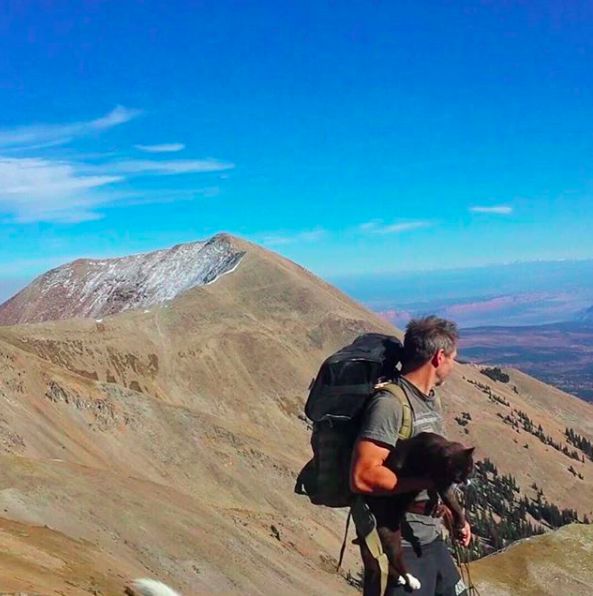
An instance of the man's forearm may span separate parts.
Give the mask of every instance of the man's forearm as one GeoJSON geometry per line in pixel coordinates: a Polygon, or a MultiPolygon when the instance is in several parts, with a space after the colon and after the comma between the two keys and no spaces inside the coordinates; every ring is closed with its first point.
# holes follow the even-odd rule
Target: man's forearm
{"type": "Polygon", "coordinates": [[[432,482],[427,478],[399,478],[391,468],[384,465],[390,454],[390,448],[367,439],[363,439],[356,442],[353,452],[350,483],[352,491],[357,493],[375,495],[391,495],[401,493],[414,492],[432,488],[432,482]]]}
{"type": "Polygon", "coordinates": [[[393,494],[400,494],[412,492],[418,492],[424,490],[428,490],[433,488],[433,483],[428,478],[422,477],[410,477],[408,478],[399,478],[392,493],[393,494]]]}
{"type": "Polygon", "coordinates": [[[383,495],[400,494],[420,491],[433,488],[432,483],[429,479],[421,477],[413,477],[407,478],[397,477],[395,473],[388,468],[383,466],[377,466],[366,470],[356,478],[353,487],[355,491],[365,494],[378,495],[383,495]]]}

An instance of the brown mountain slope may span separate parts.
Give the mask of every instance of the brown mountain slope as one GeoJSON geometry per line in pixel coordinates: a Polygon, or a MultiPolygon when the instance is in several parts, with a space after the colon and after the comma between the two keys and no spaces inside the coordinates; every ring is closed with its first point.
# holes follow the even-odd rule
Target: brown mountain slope
{"type": "Polygon", "coordinates": [[[30,525],[4,519],[0,519],[0,586],[3,594],[22,594],[38,593],[41,588],[43,593],[79,595],[95,593],[121,593],[122,584],[130,574],[139,571],[107,555],[94,545],[84,540],[75,540],[47,527],[30,525]]]}
{"type": "Polygon", "coordinates": [[[304,392],[322,357],[363,330],[390,330],[386,324],[299,267],[250,245],[249,251],[239,270],[180,298],[167,308],[132,312],[107,319],[100,325],[91,320],[75,320],[20,327],[5,327],[0,330],[0,358],[5,371],[0,380],[2,440],[6,452],[19,454],[13,474],[5,476],[0,498],[6,516],[35,524],[46,523],[66,534],[95,542],[118,559],[128,560],[165,579],[189,592],[219,590],[255,593],[300,593],[344,592],[350,589],[346,582],[329,572],[344,521],[307,505],[292,494],[295,472],[308,456],[306,424],[296,416],[302,411],[304,392]],[[153,494],[157,488],[171,500],[156,500],[153,494]],[[138,479],[131,489],[129,477],[138,479]]]}
{"type": "MultiPolygon", "coordinates": [[[[113,572],[158,576],[190,594],[218,591],[255,594],[348,593],[353,589],[333,571],[331,562],[337,554],[343,528],[344,514],[318,509],[292,494],[295,473],[309,455],[307,427],[300,417],[308,383],[324,357],[362,331],[399,332],[296,264],[242,241],[228,237],[237,250],[246,252],[238,269],[212,283],[189,291],[163,306],[116,315],[99,322],[79,319],[0,329],[0,445],[5,473],[0,481],[0,506],[3,517],[39,526],[44,524],[72,539],[85,540],[122,564],[113,572]]],[[[478,446],[478,457],[490,456],[502,473],[514,473],[526,493],[534,480],[556,504],[588,513],[593,492],[593,462],[576,463],[523,431],[518,433],[496,415],[519,408],[560,439],[567,420],[576,431],[593,438],[591,406],[517,374],[509,384],[495,383],[470,366],[460,366],[452,381],[442,388],[450,435],[478,446]],[[485,383],[512,405],[496,403],[470,381],[485,383]],[[453,419],[463,411],[472,412],[467,434],[453,419]],[[584,473],[581,481],[566,470],[571,463],[584,473]]],[[[346,562],[354,571],[358,564],[352,550],[346,562]]],[[[104,594],[111,593],[106,584],[100,584],[104,594]]]]}
{"type": "Polygon", "coordinates": [[[573,524],[550,533],[518,542],[501,553],[484,558],[471,565],[471,578],[482,594],[489,596],[555,596],[561,594],[565,596],[579,596],[593,593],[593,527],[573,524]]]}

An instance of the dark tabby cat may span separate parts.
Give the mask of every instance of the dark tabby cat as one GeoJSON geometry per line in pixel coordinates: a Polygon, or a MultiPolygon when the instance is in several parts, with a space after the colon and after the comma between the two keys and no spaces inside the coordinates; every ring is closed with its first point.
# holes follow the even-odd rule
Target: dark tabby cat
{"type": "MultiPolygon", "coordinates": [[[[400,440],[385,462],[385,466],[395,472],[398,477],[428,477],[434,482],[436,491],[452,514],[452,524],[457,538],[465,523],[464,511],[455,497],[454,484],[460,484],[466,481],[473,471],[473,448],[466,448],[462,444],[448,441],[443,437],[434,433],[423,432],[408,440],[400,440]]],[[[401,539],[401,526],[406,510],[412,505],[419,492],[375,497],[368,497],[367,502],[377,521],[377,529],[385,552],[389,560],[390,574],[395,576],[401,584],[407,583],[411,589],[420,589],[420,583],[417,578],[408,573],[403,561],[401,539]]]]}

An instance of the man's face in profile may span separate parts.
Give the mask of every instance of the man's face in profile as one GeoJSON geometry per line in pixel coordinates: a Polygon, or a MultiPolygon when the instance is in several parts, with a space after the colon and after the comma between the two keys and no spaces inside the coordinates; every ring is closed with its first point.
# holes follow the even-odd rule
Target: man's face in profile
{"type": "Polygon", "coordinates": [[[446,379],[452,371],[455,365],[457,354],[457,348],[455,347],[452,352],[448,355],[441,349],[442,354],[440,360],[440,362],[436,370],[437,378],[435,385],[437,387],[443,385],[446,379]]]}

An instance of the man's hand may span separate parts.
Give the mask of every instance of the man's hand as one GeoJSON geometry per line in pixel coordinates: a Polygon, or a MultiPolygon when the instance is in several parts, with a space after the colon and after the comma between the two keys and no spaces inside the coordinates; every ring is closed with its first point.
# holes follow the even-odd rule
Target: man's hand
{"type": "Polygon", "coordinates": [[[471,541],[472,535],[470,526],[468,522],[466,521],[463,528],[456,532],[456,539],[462,546],[467,547],[471,541]]]}

